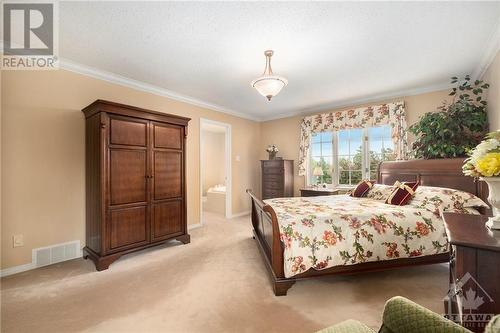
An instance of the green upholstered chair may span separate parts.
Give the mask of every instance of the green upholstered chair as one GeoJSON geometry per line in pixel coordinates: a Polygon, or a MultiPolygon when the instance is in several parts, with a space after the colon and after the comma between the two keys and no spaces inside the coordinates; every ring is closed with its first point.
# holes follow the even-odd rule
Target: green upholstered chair
{"type": "MultiPolygon", "coordinates": [[[[378,332],[381,333],[469,333],[472,332],[455,323],[403,297],[398,296],[390,299],[386,304],[384,309],[382,325],[378,332]]],[[[348,320],[324,329],[316,333],[374,333],[376,332],[360,322],[353,320],[348,320]]],[[[485,333],[500,333],[500,314],[493,318],[485,329],[485,333]]]]}

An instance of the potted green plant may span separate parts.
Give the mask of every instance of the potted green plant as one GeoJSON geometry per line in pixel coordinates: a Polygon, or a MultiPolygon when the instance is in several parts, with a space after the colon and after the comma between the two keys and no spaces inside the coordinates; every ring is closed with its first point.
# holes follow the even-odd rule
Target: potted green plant
{"type": "Polygon", "coordinates": [[[426,159],[441,158],[463,157],[480,142],[488,131],[487,104],[482,95],[490,85],[480,80],[471,81],[468,74],[464,79],[460,80],[456,77],[451,77],[451,83],[455,85],[449,95],[454,97],[451,103],[445,102],[439,108],[439,112],[429,112],[425,114],[414,124],[409,127],[409,132],[415,135],[415,140],[412,146],[412,154],[414,158],[422,158],[426,159]]]}

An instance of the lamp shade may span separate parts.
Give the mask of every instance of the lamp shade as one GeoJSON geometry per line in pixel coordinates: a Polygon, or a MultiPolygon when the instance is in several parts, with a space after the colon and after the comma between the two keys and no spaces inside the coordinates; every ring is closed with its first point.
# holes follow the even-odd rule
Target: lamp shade
{"type": "Polygon", "coordinates": [[[251,82],[251,86],[255,88],[262,96],[266,97],[268,101],[271,101],[272,97],[276,96],[288,83],[287,79],[283,77],[273,74],[271,66],[271,58],[274,53],[272,50],[268,50],[263,53],[266,57],[266,66],[263,74],[259,77],[251,82]]]}
{"type": "Polygon", "coordinates": [[[322,168],[318,166],[314,168],[313,171],[313,176],[322,176],[324,173],[322,168]]]}
{"type": "Polygon", "coordinates": [[[272,97],[276,96],[282,89],[282,88],[286,86],[288,82],[285,78],[278,76],[270,76],[264,75],[252,81],[252,85],[261,95],[265,97],[270,101],[272,97]]]}

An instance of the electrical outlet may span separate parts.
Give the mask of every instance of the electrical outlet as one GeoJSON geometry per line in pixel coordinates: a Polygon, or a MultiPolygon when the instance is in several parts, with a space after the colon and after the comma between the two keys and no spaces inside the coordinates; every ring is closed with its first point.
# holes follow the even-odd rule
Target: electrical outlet
{"type": "Polygon", "coordinates": [[[22,234],[18,235],[14,235],[13,238],[13,247],[20,247],[24,246],[24,239],[22,234]]]}

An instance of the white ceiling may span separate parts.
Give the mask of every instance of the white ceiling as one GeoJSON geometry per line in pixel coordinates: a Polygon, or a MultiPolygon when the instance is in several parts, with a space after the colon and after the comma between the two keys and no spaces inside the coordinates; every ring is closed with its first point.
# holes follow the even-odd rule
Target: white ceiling
{"type": "Polygon", "coordinates": [[[168,96],[254,119],[269,119],[376,99],[447,88],[450,75],[478,74],[498,44],[499,32],[500,2],[189,2],[60,2],[60,53],[64,67],[147,89],[168,96]],[[263,52],[267,49],[274,49],[273,71],[289,79],[289,84],[270,103],[252,88],[249,82],[262,73],[265,63],[263,52]]]}

